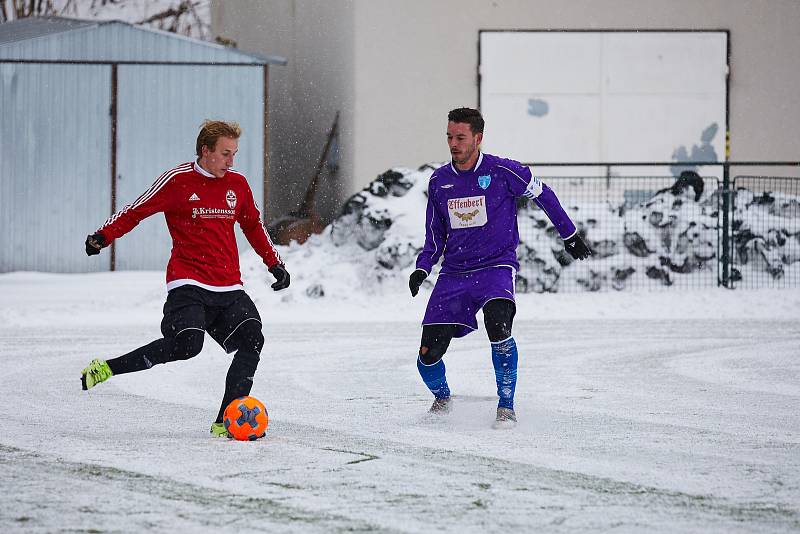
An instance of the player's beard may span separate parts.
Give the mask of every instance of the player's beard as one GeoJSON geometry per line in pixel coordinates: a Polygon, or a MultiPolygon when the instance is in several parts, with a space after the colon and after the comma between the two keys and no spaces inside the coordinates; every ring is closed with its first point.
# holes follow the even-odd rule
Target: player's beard
{"type": "Polygon", "coordinates": [[[459,165],[463,165],[467,163],[473,156],[477,149],[477,143],[470,146],[468,151],[464,151],[458,156],[451,153],[451,155],[453,162],[459,165]]]}

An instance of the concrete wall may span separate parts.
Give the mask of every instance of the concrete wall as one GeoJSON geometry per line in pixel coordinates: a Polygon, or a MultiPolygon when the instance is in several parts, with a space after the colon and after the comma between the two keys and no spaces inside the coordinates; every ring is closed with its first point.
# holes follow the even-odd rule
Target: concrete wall
{"type": "Polygon", "coordinates": [[[212,30],[214,35],[233,39],[241,49],[279,55],[288,59],[288,65],[270,68],[269,92],[270,114],[270,204],[267,215],[271,219],[297,207],[315,170],[337,110],[341,110],[339,146],[341,167],[338,173],[332,176],[326,171],[322,177],[317,197],[317,206],[324,217],[329,218],[339,207],[340,198],[350,193],[352,185],[348,178],[353,175],[352,165],[354,153],[352,122],[354,102],[353,75],[353,4],[349,1],[321,2],[310,0],[240,0],[233,2],[216,2],[212,4],[212,30]]]}
{"type": "MultiPolygon", "coordinates": [[[[411,166],[448,158],[444,135],[447,111],[455,106],[477,106],[478,31],[484,29],[700,29],[730,30],[732,58],[730,88],[731,160],[800,159],[800,107],[795,104],[796,87],[800,86],[800,5],[796,0],[589,0],[403,0],[360,0],[317,2],[284,0],[263,2],[215,2],[214,32],[239,40],[242,48],[267,51],[288,57],[291,65],[281,74],[295,81],[281,81],[284,93],[272,99],[272,106],[281,107],[286,99],[293,99],[297,117],[305,117],[293,125],[293,139],[318,140],[325,127],[310,123],[301,108],[329,106],[333,98],[345,108],[344,175],[352,174],[348,193],[354,192],[387,168],[400,165],[411,166]],[[314,83],[317,91],[309,91],[307,85],[314,83]]],[[[290,144],[272,145],[278,158],[286,158],[290,144]]],[[[287,134],[277,116],[272,130],[275,137],[287,134]]],[[[312,155],[306,148],[303,158],[312,155]]]]}

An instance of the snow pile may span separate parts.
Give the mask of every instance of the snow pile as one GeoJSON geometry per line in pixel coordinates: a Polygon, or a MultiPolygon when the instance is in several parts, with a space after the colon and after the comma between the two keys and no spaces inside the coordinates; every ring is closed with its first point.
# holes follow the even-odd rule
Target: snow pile
{"type": "MultiPolygon", "coordinates": [[[[673,186],[654,193],[648,199],[615,205],[608,202],[584,202],[567,208],[581,234],[595,252],[587,262],[576,262],[564,251],[563,242],[544,213],[534,203],[521,203],[519,213],[520,245],[517,252],[521,267],[516,279],[517,293],[573,292],[668,287],[713,287],[717,276],[721,192],[705,187],[698,175],[695,182],[682,176],[673,186]]],[[[345,300],[359,294],[373,297],[407,291],[407,277],[414,268],[416,257],[424,244],[427,185],[431,174],[440,164],[427,164],[416,170],[398,167],[385,172],[344,204],[341,214],[321,234],[313,236],[304,244],[279,248],[292,276],[292,285],[283,300],[332,298],[345,300]]],[[[734,216],[734,241],[737,247],[736,261],[750,269],[780,277],[786,268],[800,269],[800,204],[794,196],[765,194],[759,197],[748,191],[739,191],[734,216]],[[761,234],[756,229],[767,227],[761,234]]],[[[261,260],[251,252],[242,257],[243,276],[265,276],[261,260]]],[[[437,269],[422,287],[430,290],[437,269]]]]}
{"type": "MultiPolygon", "coordinates": [[[[672,187],[656,192],[649,199],[636,203],[609,204],[605,203],[584,203],[569,210],[579,230],[594,252],[590,262],[576,264],[574,269],[564,269],[575,261],[564,251],[560,238],[541,210],[532,205],[524,206],[519,213],[521,243],[518,252],[521,268],[517,281],[517,291],[552,292],[575,289],[575,285],[589,291],[609,289],[621,290],[631,287],[675,286],[685,288],[709,287],[716,280],[720,249],[719,229],[722,224],[722,193],[717,188],[703,196],[704,187],[700,177],[695,175],[697,182],[690,188],[682,175],[672,187]]],[[[800,279],[800,203],[795,195],[766,192],[758,196],[745,188],[736,192],[732,214],[733,264],[731,272],[734,283],[748,277],[757,286],[759,277],[767,276],[779,281],[791,271],[791,279],[800,279]]]]}
{"type": "Polygon", "coordinates": [[[755,273],[766,272],[774,279],[782,279],[788,269],[798,270],[800,263],[800,199],[794,196],[781,193],[765,193],[757,195],[747,189],[741,189],[736,192],[736,205],[733,219],[735,258],[732,276],[734,281],[742,280],[745,275],[751,277],[755,273]]]}
{"type": "Polygon", "coordinates": [[[555,292],[561,290],[581,290],[596,291],[608,289],[621,290],[631,287],[671,286],[677,283],[679,287],[703,287],[716,278],[718,208],[716,194],[701,201],[696,193],[679,188],[669,188],[654,194],[649,200],[636,203],[616,205],[598,202],[581,204],[570,211],[578,230],[594,251],[591,261],[577,264],[565,251],[561,240],[542,211],[530,204],[520,211],[519,223],[522,239],[518,252],[521,268],[517,281],[517,291],[555,292]],[[576,268],[566,269],[574,264],[576,268]]]}
{"type": "MultiPolygon", "coordinates": [[[[304,245],[293,244],[278,248],[292,277],[292,286],[285,292],[284,300],[329,298],[348,299],[359,293],[374,296],[396,293],[406,288],[407,277],[414,268],[416,256],[423,246],[427,183],[434,167],[426,166],[418,170],[400,168],[387,171],[345,203],[341,214],[321,234],[311,236],[304,245]]],[[[264,276],[264,269],[260,258],[251,251],[241,257],[243,276],[264,276]]]]}

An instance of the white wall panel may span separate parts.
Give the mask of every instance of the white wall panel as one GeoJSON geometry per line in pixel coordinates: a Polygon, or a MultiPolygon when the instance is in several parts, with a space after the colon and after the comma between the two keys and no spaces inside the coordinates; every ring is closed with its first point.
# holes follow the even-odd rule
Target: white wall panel
{"type": "Polygon", "coordinates": [[[674,95],[610,95],[605,102],[609,120],[605,122],[604,136],[605,148],[603,156],[606,161],[670,161],[677,146],[685,146],[689,155],[693,145],[701,145],[701,133],[713,123],[717,123],[719,128],[711,144],[719,161],[724,160],[724,133],[723,129],[724,101],[717,95],[694,95],[690,94],[674,95]]]}
{"type": "Polygon", "coordinates": [[[0,64],[0,229],[0,272],[27,270],[59,272],[82,272],[109,269],[109,256],[87,258],[83,243],[87,234],[92,232],[108,216],[111,190],[109,132],[110,68],[105,66],[22,64],[0,64]]]}
{"type": "Polygon", "coordinates": [[[481,89],[488,94],[522,93],[553,94],[599,93],[601,80],[601,56],[602,34],[588,33],[561,33],[556,40],[550,33],[506,32],[486,32],[481,35],[481,55],[486,60],[481,62],[481,89]]]}
{"type": "MultiPolygon", "coordinates": [[[[234,165],[237,170],[245,174],[260,208],[263,196],[263,67],[218,67],[121,65],[119,69],[117,210],[132,202],[165,171],[195,158],[195,141],[204,119],[219,119],[239,122],[244,131],[234,165]]],[[[165,267],[171,251],[171,239],[167,231],[163,214],[155,214],[117,242],[116,268],[120,270],[161,269],[165,267]]],[[[246,250],[248,244],[237,230],[240,251],[246,250]]]]}
{"type": "Polygon", "coordinates": [[[705,93],[724,96],[726,83],[726,33],[648,32],[632,33],[605,33],[605,73],[608,92],[618,94],[690,94],[705,93]]]}
{"type": "Polygon", "coordinates": [[[597,161],[601,156],[598,134],[601,120],[596,98],[590,95],[556,95],[546,98],[548,113],[542,117],[531,115],[529,111],[531,105],[529,95],[510,94],[495,95],[481,108],[486,121],[485,138],[482,148],[487,152],[522,161],[574,161],[574,154],[583,154],[591,161],[597,161]]]}
{"type": "Polygon", "coordinates": [[[540,162],[639,161],[669,161],[678,147],[684,147],[690,156],[694,145],[702,145],[701,134],[716,123],[718,133],[703,147],[706,154],[714,152],[719,160],[724,159],[727,43],[725,32],[481,32],[481,104],[491,135],[487,134],[486,149],[524,161],[540,162]],[[538,114],[531,106],[537,104],[538,114]]]}

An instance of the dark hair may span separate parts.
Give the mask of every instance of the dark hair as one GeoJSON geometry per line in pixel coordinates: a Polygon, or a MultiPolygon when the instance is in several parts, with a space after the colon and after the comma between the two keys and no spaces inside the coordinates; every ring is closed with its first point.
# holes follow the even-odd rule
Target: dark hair
{"type": "Polygon", "coordinates": [[[470,125],[470,128],[473,134],[483,133],[485,124],[484,120],[479,110],[463,107],[465,108],[460,108],[454,109],[448,113],[448,121],[456,123],[466,123],[470,125]]]}

